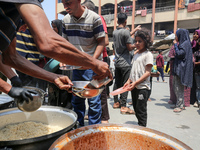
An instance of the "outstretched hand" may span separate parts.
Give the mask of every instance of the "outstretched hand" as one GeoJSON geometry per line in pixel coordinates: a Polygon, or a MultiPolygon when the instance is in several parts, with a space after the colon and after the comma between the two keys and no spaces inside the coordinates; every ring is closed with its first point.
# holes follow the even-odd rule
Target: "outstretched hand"
{"type": "Polygon", "coordinates": [[[96,60],[98,61],[97,65],[98,64],[96,68],[93,69],[93,70],[97,75],[96,74],[93,78],[96,80],[100,80],[103,79],[107,77],[111,79],[113,79],[112,74],[109,68],[108,64],[102,61],[96,60]]]}
{"type": "Polygon", "coordinates": [[[59,88],[63,90],[68,90],[66,91],[71,92],[71,87],[72,89],[73,84],[70,79],[66,76],[59,76],[54,80],[54,84],[59,88]]]}

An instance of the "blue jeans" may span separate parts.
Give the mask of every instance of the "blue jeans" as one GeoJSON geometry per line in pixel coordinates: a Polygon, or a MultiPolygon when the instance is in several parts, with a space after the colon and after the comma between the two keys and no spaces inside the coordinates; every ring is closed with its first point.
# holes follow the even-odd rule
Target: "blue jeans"
{"type": "MultiPolygon", "coordinates": [[[[101,114],[102,112],[101,107],[101,103],[100,96],[102,95],[99,95],[93,98],[87,99],[88,101],[89,108],[88,113],[89,125],[96,124],[100,124],[101,122],[101,114]]],[[[86,107],[85,104],[85,99],[77,96],[73,96],[72,99],[72,104],[75,112],[77,113],[78,117],[78,121],[80,126],[84,126],[84,119],[86,107]]],[[[92,80],[92,76],[96,74],[90,69],[86,70],[74,70],[73,73],[73,81],[88,81],[92,80]]]]}
{"type": "MultiPolygon", "coordinates": [[[[159,71],[163,81],[165,81],[164,78],[164,73],[163,68],[161,68],[157,67],[158,72],[159,71]]],[[[159,81],[159,77],[157,77],[157,81],[159,81]]]]}
{"type": "Polygon", "coordinates": [[[196,87],[196,97],[197,99],[199,105],[200,103],[200,75],[195,73],[196,87]]]}

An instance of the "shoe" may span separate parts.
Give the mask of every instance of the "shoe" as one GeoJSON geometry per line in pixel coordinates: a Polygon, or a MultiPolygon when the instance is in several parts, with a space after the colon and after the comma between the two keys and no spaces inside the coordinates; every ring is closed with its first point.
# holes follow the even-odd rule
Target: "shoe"
{"type": "Polygon", "coordinates": [[[173,112],[179,113],[180,112],[184,109],[180,108],[174,108],[173,112]]]}
{"type": "Polygon", "coordinates": [[[198,107],[198,105],[196,101],[193,106],[194,107],[198,107]]]}
{"type": "MultiPolygon", "coordinates": [[[[176,106],[172,106],[169,108],[176,109],[176,106]]],[[[186,109],[187,108],[183,107],[179,109],[186,110],[186,109]]]]}
{"type": "Polygon", "coordinates": [[[88,116],[87,114],[84,118],[84,120],[88,120],[88,116]]]}
{"type": "Polygon", "coordinates": [[[168,104],[172,104],[174,103],[170,100],[169,99],[168,104]]]}
{"type": "Polygon", "coordinates": [[[106,121],[101,121],[101,124],[108,124],[109,123],[108,120],[104,120],[106,121]]]}
{"type": "Polygon", "coordinates": [[[121,106],[119,102],[117,102],[113,104],[113,108],[116,109],[117,108],[121,108],[121,106]]]}
{"type": "Polygon", "coordinates": [[[121,107],[121,114],[133,114],[134,116],[135,113],[136,112],[127,107],[121,107]]]}

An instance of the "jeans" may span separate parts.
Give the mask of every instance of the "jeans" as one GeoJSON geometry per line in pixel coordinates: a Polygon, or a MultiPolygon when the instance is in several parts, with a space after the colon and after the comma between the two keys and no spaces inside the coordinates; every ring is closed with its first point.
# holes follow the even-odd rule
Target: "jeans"
{"type": "MultiPolygon", "coordinates": [[[[128,79],[130,75],[131,67],[121,67],[123,68],[116,67],[115,70],[115,81],[113,90],[117,89],[121,87],[125,84],[128,79]]],[[[128,94],[128,92],[123,92],[125,93],[120,94],[120,100],[118,99],[118,95],[114,96],[114,102],[117,103],[115,102],[120,102],[121,106],[122,107],[126,107],[126,103],[128,94]]]]}
{"type": "MultiPolygon", "coordinates": [[[[88,113],[89,125],[96,124],[100,124],[101,122],[101,115],[102,111],[101,108],[101,102],[100,98],[101,94],[97,96],[92,98],[87,99],[88,101],[89,108],[88,113]]],[[[72,104],[75,112],[77,113],[78,117],[78,121],[80,125],[80,126],[84,126],[84,119],[86,107],[85,104],[85,98],[81,98],[77,96],[73,96],[72,99],[72,104]]],[[[92,80],[92,76],[96,74],[90,69],[86,70],[74,70],[73,73],[73,81],[88,81],[92,80]]]]}
{"type": "MultiPolygon", "coordinates": [[[[156,67],[158,68],[156,69],[160,72],[163,82],[164,80],[164,75],[163,68],[156,67]]],[[[159,81],[159,77],[157,77],[157,81],[159,81]]]]}
{"type": "Polygon", "coordinates": [[[195,73],[196,87],[196,96],[198,103],[199,105],[200,103],[200,74],[197,74],[195,73]]]}

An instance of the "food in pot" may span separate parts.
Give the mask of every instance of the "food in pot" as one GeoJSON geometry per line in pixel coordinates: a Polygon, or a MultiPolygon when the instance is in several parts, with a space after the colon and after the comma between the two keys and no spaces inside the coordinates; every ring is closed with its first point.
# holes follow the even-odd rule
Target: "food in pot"
{"type": "Polygon", "coordinates": [[[48,125],[41,123],[30,121],[27,122],[19,123],[15,124],[11,124],[4,127],[5,128],[0,129],[0,141],[4,141],[19,140],[32,138],[41,136],[53,133],[54,132],[58,131],[64,128],[57,126],[48,125]]]}

